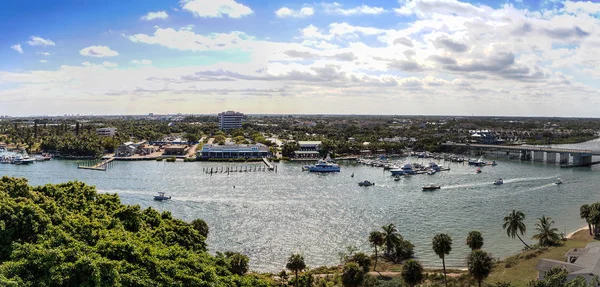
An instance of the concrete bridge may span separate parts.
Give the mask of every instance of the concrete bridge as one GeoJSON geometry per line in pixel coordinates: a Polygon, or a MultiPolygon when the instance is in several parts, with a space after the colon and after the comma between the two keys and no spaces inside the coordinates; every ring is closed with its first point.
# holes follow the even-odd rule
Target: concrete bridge
{"type": "Polygon", "coordinates": [[[513,154],[518,153],[519,158],[522,160],[531,160],[539,162],[557,163],[557,154],[559,157],[558,163],[565,167],[588,166],[600,163],[600,162],[592,162],[592,156],[600,156],[600,151],[573,149],[556,148],[535,146],[520,145],[516,146],[497,145],[475,144],[451,143],[444,143],[443,146],[452,147],[458,147],[467,148],[471,150],[490,151],[504,153],[507,157],[511,157],[511,153],[513,154]]]}

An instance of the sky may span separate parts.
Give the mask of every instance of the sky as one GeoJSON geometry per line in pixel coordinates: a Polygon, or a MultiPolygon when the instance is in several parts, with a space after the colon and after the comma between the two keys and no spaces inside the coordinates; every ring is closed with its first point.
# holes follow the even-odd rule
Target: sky
{"type": "Polygon", "coordinates": [[[4,0],[0,12],[0,114],[10,116],[88,114],[92,115],[189,113],[202,114],[233,110],[249,113],[274,114],[363,114],[599,117],[600,107],[600,1],[521,0],[483,1],[438,0],[340,1],[335,2],[240,0],[130,0],[126,1],[76,0],[4,0]]]}

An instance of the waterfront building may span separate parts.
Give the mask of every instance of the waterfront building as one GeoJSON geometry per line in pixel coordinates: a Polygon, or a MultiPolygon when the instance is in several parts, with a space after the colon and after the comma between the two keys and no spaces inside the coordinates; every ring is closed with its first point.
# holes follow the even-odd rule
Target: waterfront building
{"type": "Polygon", "coordinates": [[[245,114],[237,112],[231,111],[227,111],[218,114],[219,122],[219,129],[222,130],[228,130],[242,128],[242,122],[244,115],[245,114]]]}
{"type": "Polygon", "coordinates": [[[105,128],[100,128],[96,129],[96,131],[97,135],[102,136],[107,136],[111,137],[115,136],[117,129],[117,128],[112,127],[109,127],[105,128]]]}
{"type": "Polygon", "coordinates": [[[540,259],[535,267],[538,271],[538,279],[542,280],[548,271],[555,267],[559,267],[564,269],[568,272],[567,279],[567,283],[579,276],[583,277],[589,284],[593,278],[600,275],[600,242],[591,242],[584,248],[571,248],[564,256],[566,257],[566,261],[562,261],[547,259],[540,259]]]}
{"type": "MultiPolygon", "coordinates": [[[[119,146],[115,151],[115,157],[129,157],[142,152],[144,151],[144,148],[147,142],[145,141],[141,141],[137,143],[131,142],[126,142],[119,146]]],[[[153,149],[146,149],[146,151],[155,150],[153,149]]]]}
{"type": "Polygon", "coordinates": [[[262,144],[227,144],[223,145],[205,144],[202,148],[202,150],[197,152],[197,157],[205,159],[214,158],[255,158],[270,157],[271,155],[267,146],[262,144]]]}
{"type": "Polygon", "coordinates": [[[321,141],[298,141],[298,145],[299,149],[295,151],[294,152],[294,157],[296,158],[311,159],[316,159],[321,157],[320,154],[322,143],[321,141]]]}
{"type": "Polygon", "coordinates": [[[164,155],[185,155],[189,149],[187,145],[171,145],[164,148],[164,155]]]}

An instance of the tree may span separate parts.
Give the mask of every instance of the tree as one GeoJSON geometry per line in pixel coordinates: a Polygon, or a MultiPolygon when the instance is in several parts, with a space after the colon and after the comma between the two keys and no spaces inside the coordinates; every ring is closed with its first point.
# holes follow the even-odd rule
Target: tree
{"type": "Polygon", "coordinates": [[[288,261],[286,265],[286,268],[295,273],[296,282],[295,280],[295,283],[297,287],[298,285],[298,272],[304,270],[306,267],[303,256],[300,254],[292,254],[288,259],[288,261]]]}
{"type": "Polygon", "coordinates": [[[541,216],[543,217],[539,218],[538,217],[538,221],[535,225],[535,229],[539,232],[531,238],[538,240],[540,246],[552,246],[558,244],[560,240],[560,236],[558,233],[558,229],[551,226],[554,224],[550,217],[541,216]]]}
{"type": "Polygon", "coordinates": [[[513,210],[509,215],[504,218],[503,228],[506,229],[508,236],[514,239],[515,235],[527,248],[531,247],[523,241],[519,234],[524,235],[526,231],[526,227],[523,221],[525,218],[525,214],[520,211],[513,210]]]}
{"type": "Polygon", "coordinates": [[[472,250],[476,250],[481,249],[484,243],[484,241],[482,235],[479,231],[470,231],[466,239],[466,243],[470,248],[472,250]]]}
{"type": "Polygon", "coordinates": [[[372,231],[369,236],[369,241],[372,247],[374,248],[375,258],[373,269],[375,271],[376,269],[378,257],[378,247],[380,247],[384,244],[385,240],[385,236],[382,232],[378,231],[372,231]]]}
{"type": "Polygon", "coordinates": [[[412,287],[416,285],[421,283],[423,279],[423,268],[421,264],[415,260],[411,259],[404,262],[402,267],[401,276],[405,283],[412,287]]]}
{"type": "Polygon", "coordinates": [[[343,269],[342,276],[342,285],[345,287],[357,287],[362,284],[364,280],[365,274],[358,264],[352,262],[345,265],[343,269]]]}
{"type": "Polygon", "coordinates": [[[209,232],[209,228],[206,222],[202,219],[196,219],[192,221],[191,224],[195,230],[197,230],[200,234],[206,238],[207,238],[209,232]]]}
{"type": "Polygon", "coordinates": [[[382,228],[384,231],[383,236],[384,234],[384,244],[386,248],[385,255],[390,256],[393,249],[397,244],[400,240],[399,234],[397,230],[397,229],[393,223],[388,224],[390,225],[384,226],[382,228]]]}
{"type": "Polygon", "coordinates": [[[227,257],[228,257],[230,269],[232,273],[242,276],[243,275],[248,271],[248,266],[249,260],[248,256],[238,253],[237,253],[230,252],[226,253],[227,257]]]}
{"type": "Polygon", "coordinates": [[[362,252],[359,252],[354,254],[349,258],[349,262],[353,262],[358,264],[363,270],[365,273],[368,272],[371,264],[371,260],[368,255],[362,252]]]}
{"type": "Polygon", "coordinates": [[[590,211],[590,206],[586,204],[585,204],[580,207],[580,217],[585,220],[588,225],[588,228],[590,235],[593,235],[590,221],[590,215],[591,209],[590,211]]]}
{"type": "Polygon", "coordinates": [[[450,236],[446,234],[441,233],[436,235],[435,235],[432,241],[432,246],[435,253],[442,259],[443,263],[444,278],[444,282],[446,286],[447,287],[446,273],[445,262],[445,255],[447,255],[451,252],[451,248],[452,240],[450,236]]]}
{"type": "Polygon", "coordinates": [[[492,258],[488,253],[481,250],[475,250],[470,253],[467,259],[467,264],[469,273],[474,279],[478,281],[478,286],[480,287],[483,280],[488,277],[493,267],[492,258]]]}

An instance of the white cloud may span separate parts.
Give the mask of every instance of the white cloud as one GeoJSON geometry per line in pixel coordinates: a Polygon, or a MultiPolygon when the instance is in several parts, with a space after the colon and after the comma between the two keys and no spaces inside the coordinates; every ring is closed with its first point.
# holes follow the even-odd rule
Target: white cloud
{"type": "Polygon", "coordinates": [[[130,36],[126,36],[130,41],[138,43],[153,44],[161,45],[173,49],[195,51],[218,50],[228,49],[232,47],[238,47],[249,37],[241,32],[232,32],[228,34],[214,33],[205,36],[186,30],[177,30],[170,28],[164,29],[158,28],[153,35],[142,34],[138,34],[130,36]]]}
{"type": "Polygon", "coordinates": [[[23,54],[24,53],[22,48],[20,44],[17,44],[10,47],[10,48],[16,51],[21,54],[23,54]]]}
{"type": "Polygon", "coordinates": [[[39,60],[40,63],[46,63],[49,61],[45,60],[39,60]]]}
{"type": "Polygon", "coordinates": [[[119,55],[119,53],[110,49],[108,46],[90,46],[80,50],[80,54],[84,56],[95,57],[111,57],[119,55]]]}
{"type": "MultiPolygon", "coordinates": [[[[193,31],[193,30],[195,26],[194,24],[190,24],[182,27],[180,27],[180,31],[181,30],[193,31]]],[[[161,28],[159,27],[155,27],[155,29],[161,28]]]]}
{"type": "Polygon", "coordinates": [[[149,21],[157,19],[163,19],[161,20],[167,19],[169,15],[168,15],[166,11],[158,11],[156,12],[150,12],[140,18],[140,20],[144,20],[149,21]]]}
{"type": "Polygon", "coordinates": [[[30,39],[30,41],[26,42],[31,46],[55,46],[55,43],[49,39],[45,39],[37,36],[31,36],[30,39]]]}
{"type": "Polygon", "coordinates": [[[46,56],[50,56],[50,53],[46,52],[37,52],[38,55],[46,56]]]}
{"type": "Polygon", "coordinates": [[[570,1],[566,1],[564,4],[564,10],[567,12],[572,13],[576,13],[583,12],[589,14],[595,14],[600,13],[600,3],[596,2],[586,1],[580,1],[576,2],[570,1]]]}
{"type": "Polygon", "coordinates": [[[92,66],[93,64],[88,61],[80,63],[84,66],[92,66]]]}
{"type": "Polygon", "coordinates": [[[383,8],[365,5],[358,6],[353,8],[349,8],[345,9],[340,3],[335,2],[333,3],[323,3],[322,5],[326,13],[342,15],[348,16],[359,15],[378,15],[387,12],[387,10],[383,8]]]}
{"type": "Polygon", "coordinates": [[[304,7],[298,10],[294,10],[286,7],[281,8],[274,12],[278,18],[289,18],[287,17],[296,18],[303,18],[311,16],[314,14],[314,9],[311,7],[304,7]]]}
{"type": "Polygon", "coordinates": [[[117,63],[107,62],[109,61],[104,61],[102,64],[103,66],[111,68],[113,67],[117,67],[118,65],[117,63]]]}
{"type": "Polygon", "coordinates": [[[151,60],[143,59],[141,60],[133,60],[130,62],[131,64],[142,65],[151,65],[152,63],[152,61],[151,60]]]}
{"type": "Polygon", "coordinates": [[[190,12],[196,17],[205,17],[209,18],[222,17],[226,15],[231,18],[240,18],[251,14],[254,12],[250,8],[233,0],[182,0],[181,3],[182,4],[181,8],[190,12]]]}

